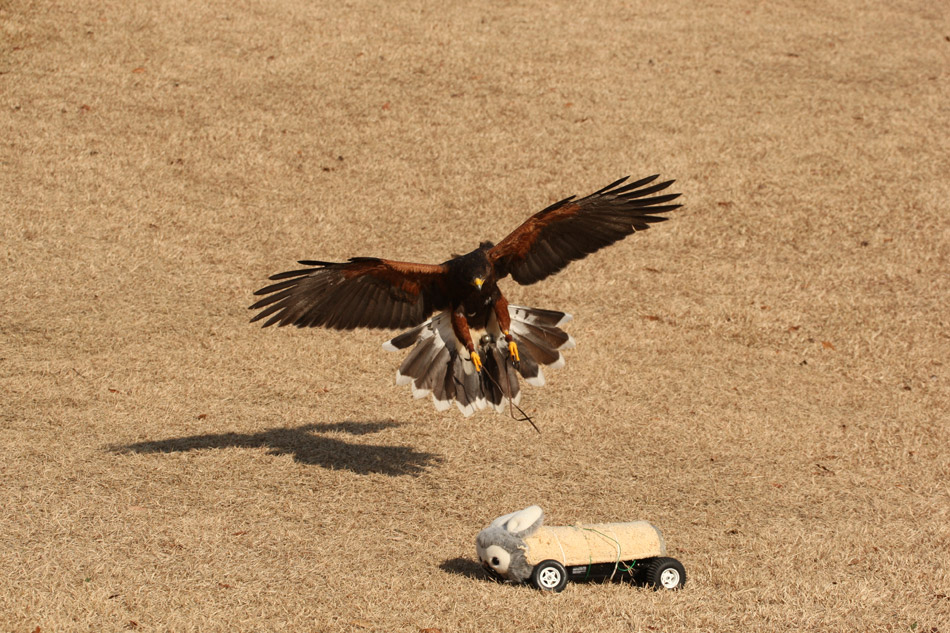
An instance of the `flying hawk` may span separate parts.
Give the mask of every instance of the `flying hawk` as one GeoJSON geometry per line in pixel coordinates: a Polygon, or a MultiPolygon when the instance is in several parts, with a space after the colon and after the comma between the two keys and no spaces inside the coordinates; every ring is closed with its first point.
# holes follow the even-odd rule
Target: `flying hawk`
{"type": "Polygon", "coordinates": [[[572,318],[568,313],[510,305],[496,283],[509,275],[519,284],[530,285],[558,272],[568,264],[667,218],[659,215],[675,210],[678,193],[664,193],[674,181],[656,182],[658,174],[630,183],[625,177],[583,198],[568,197],[535,214],[497,244],[482,242],[477,249],[439,264],[409,263],[369,257],[354,257],[345,262],[299,260],[306,268],[274,274],[270,279],[277,282],[253,293],[264,297],[249,307],[260,311],[251,321],[267,319],[262,326],[326,327],[343,330],[358,328],[412,328],[383,344],[386,350],[403,350],[415,345],[397,371],[396,384],[411,384],[416,399],[431,395],[438,411],[449,408],[453,400],[466,417],[489,406],[501,412],[507,404],[517,405],[521,396],[518,374],[530,385],[544,385],[541,365],[559,368],[565,363],[560,351],[574,347],[574,340],[560,328],[572,318]]]}

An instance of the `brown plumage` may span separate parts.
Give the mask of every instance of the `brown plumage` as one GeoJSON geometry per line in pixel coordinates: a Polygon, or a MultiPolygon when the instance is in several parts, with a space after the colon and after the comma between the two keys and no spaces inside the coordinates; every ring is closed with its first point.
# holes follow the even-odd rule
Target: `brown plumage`
{"type": "Polygon", "coordinates": [[[533,284],[561,270],[568,264],[666,218],[661,215],[681,206],[671,203],[679,193],[663,193],[674,181],[656,182],[656,175],[629,184],[625,177],[583,198],[568,197],[532,216],[499,243],[483,242],[476,250],[436,265],[411,263],[364,257],[351,258],[348,262],[300,261],[306,268],[279,273],[269,278],[277,282],[254,293],[265,296],[249,308],[260,311],[251,321],[266,320],[263,325],[336,328],[415,328],[387,343],[389,349],[403,349],[415,343],[435,348],[407,357],[396,380],[412,381],[415,396],[432,393],[438,408],[445,408],[453,399],[466,414],[490,404],[499,410],[505,401],[516,402],[520,395],[515,368],[529,383],[544,383],[538,365],[557,365],[564,362],[559,350],[572,346],[573,340],[558,327],[571,318],[564,313],[509,306],[496,283],[509,275],[521,285],[533,284]],[[486,331],[476,342],[471,330],[486,331]]]}

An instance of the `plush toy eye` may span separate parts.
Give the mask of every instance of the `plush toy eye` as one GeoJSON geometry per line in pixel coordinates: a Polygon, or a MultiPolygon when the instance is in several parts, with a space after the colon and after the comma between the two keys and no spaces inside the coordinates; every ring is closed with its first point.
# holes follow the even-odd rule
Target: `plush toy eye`
{"type": "Polygon", "coordinates": [[[491,545],[484,551],[480,553],[480,559],[484,561],[495,571],[502,575],[506,575],[511,561],[511,554],[502,547],[498,545],[491,545]]]}

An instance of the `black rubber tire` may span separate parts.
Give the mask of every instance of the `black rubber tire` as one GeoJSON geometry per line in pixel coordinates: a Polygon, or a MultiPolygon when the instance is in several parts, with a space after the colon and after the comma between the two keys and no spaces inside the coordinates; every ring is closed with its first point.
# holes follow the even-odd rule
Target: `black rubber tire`
{"type": "Polygon", "coordinates": [[[568,579],[567,571],[561,563],[553,559],[549,559],[541,562],[533,568],[530,580],[532,584],[538,589],[545,591],[559,592],[563,591],[566,586],[568,579]]]}
{"type": "Polygon", "coordinates": [[[685,585],[686,579],[686,573],[682,564],[677,560],[673,558],[663,557],[659,557],[646,562],[643,577],[643,582],[648,586],[658,589],[676,590],[681,588],[685,585]]]}

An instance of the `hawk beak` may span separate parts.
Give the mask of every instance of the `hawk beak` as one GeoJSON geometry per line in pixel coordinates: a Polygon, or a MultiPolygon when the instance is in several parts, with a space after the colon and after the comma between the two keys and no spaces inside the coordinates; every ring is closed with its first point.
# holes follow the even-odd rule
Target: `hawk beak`
{"type": "Polygon", "coordinates": [[[474,283],[479,290],[481,290],[482,286],[483,286],[484,280],[483,278],[474,278],[474,283]]]}

